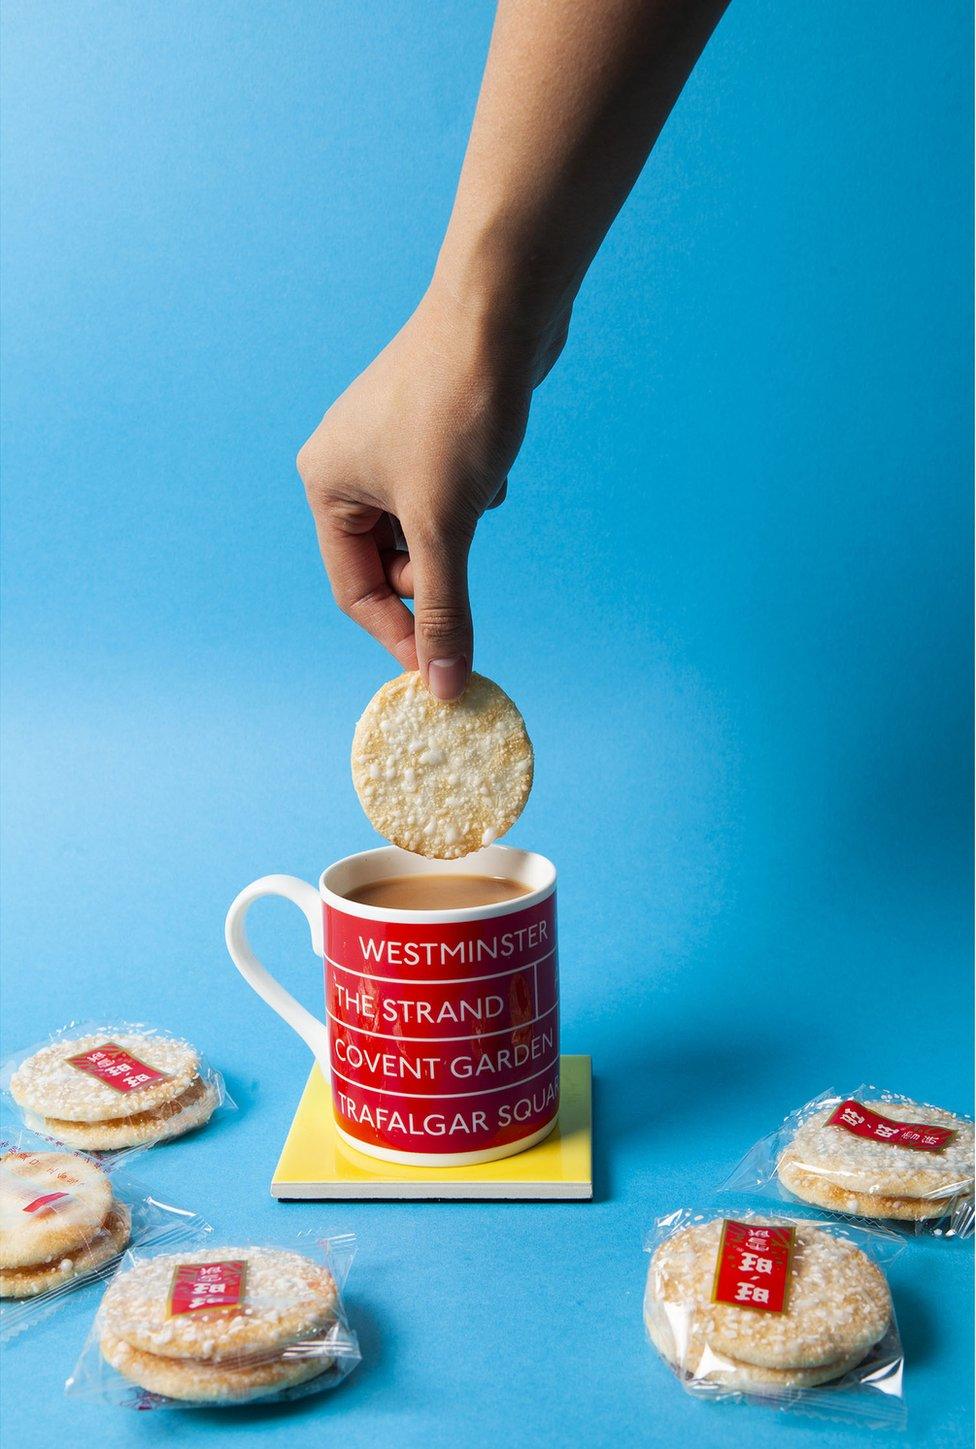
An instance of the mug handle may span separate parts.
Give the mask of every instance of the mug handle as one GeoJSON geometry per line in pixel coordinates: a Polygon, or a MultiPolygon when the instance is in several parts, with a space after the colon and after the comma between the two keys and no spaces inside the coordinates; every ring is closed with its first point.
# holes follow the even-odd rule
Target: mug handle
{"type": "Polygon", "coordinates": [[[228,951],[237,969],[252,988],[311,1048],[326,1079],[330,1080],[330,1061],[328,1027],[305,1008],[275,979],[254,954],[246,933],[246,916],[252,904],[261,897],[280,896],[290,901],[302,911],[309,924],[312,948],[317,956],[323,957],[324,951],[321,897],[315,888],[300,878],[283,874],[261,877],[243,889],[232,903],[225,921],[225,939],[228,951]]]}

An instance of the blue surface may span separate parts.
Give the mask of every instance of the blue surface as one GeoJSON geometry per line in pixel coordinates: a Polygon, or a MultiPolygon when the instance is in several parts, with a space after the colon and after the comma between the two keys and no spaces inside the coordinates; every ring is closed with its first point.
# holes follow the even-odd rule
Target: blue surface
{"type": "MultiPolygon", "coordinates": [[[[642,1230],[675,1205],[699,1206],[740,1152],[810,1094],[869,1078],[956,1107],[970,1100],[969,790],[970,12],[961,2],[890,0],[739,0],[726,17],[584,288],[566,355],[539,395],[507,505],[483,523],[472,563],[479,660],[522,704],[537,748],[537,784],[515,838],[559,863],[565,1050],[592,1052],[597,1080],[597,1202],[587,1206],[273,1205],[266,1186],[308,1066],[306,1050],[236,977],[222,949],[223,912],[240,885],[271,869],[312,876],[333,858],[374,842],[347,779],[351,727],[390,663],[331,606],[292,457],[328,402],[399,325],[423,289],[448,212],[490,29],[487,3],[409,4],[7,0],[6,10],[5,1047],[13,1051],[73,1016],[136,1015],[191,1034],[225,1068],[245,1110],[202,1137],[155,1151],[139,1167],[158,1193],[201,1210],[225,1237],[282,1237],[308,1225],[361,1235],[349,1294],[366,1361],[341,1392],[282,1415],[132,1415],[59,1397],[97,1298],[90,1293],[7,1355],[7,1434],[10,1445],[222,1442],[273,1448],[313,1434],[344,1445],[593,1444],[853,1444],[864,1431],[690,1402],[649,1352],[641,1332],[642,1230]]],[[[912,1242],[890,1275],[905,1341],[912,1445],[962,1446],[970,1440],[969,1253],[964,1245],[912,1242]]],[[[255,914],[255,940],[311,1005],[322,989],[298,913],[273,903],[255,914]]]]}

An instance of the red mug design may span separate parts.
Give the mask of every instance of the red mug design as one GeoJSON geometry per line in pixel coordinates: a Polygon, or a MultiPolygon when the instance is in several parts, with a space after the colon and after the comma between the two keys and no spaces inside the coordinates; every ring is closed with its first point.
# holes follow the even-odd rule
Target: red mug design
{"type": "Polygon", "coordinates": [[[430,861],[389,846],[347,857],[323,872],[318,891],[299,878],[277,875],[262,878],[240,892],[227,915],[226,942],[233,961],[248,983],[308,1044],[331,1087],[336,1129],[345,1142],[371,1157],[418,1166],[464,1166],[512,1155],[539,1142],[554,1127],[559,1108],[559,1018],[554,866],[542,856],[494,844],[460,862],[430,861]],[[324,959],[326,1018],[323,1023],[297,1002],[256,959],[245,935],[245,917],[252,902],[265,895],[281,895],[298,905],[308,919],[314,951],[324,959]],[[493,905],[434,911],[394,910],[350,901],[345,893],[385,877],[434,873],[495,875],[521,882],[528,894],[493,905]]]}

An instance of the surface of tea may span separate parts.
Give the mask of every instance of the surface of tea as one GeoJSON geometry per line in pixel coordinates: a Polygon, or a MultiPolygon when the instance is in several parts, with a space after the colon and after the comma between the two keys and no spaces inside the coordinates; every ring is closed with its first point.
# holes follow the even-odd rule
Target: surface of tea
{"type": "Polygon", "coordinates": [[[383,878],[345,892],[344,897],[351,902],[394,910],[448,910],[490,905],[509,901],[530,893],[526,886],[512,879],[461,873],[439,874],[430,873],[383,878]]]}

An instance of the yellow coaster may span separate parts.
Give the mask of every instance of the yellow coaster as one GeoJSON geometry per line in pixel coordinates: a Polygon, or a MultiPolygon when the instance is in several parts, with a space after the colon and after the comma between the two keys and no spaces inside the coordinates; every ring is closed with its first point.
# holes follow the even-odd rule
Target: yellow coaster
{"type": "Polygon", "coordinates": [[[539,1144],[514,1156],[479,1165],[460,1168],[418,1168],[378,1162],[348,1146],[335,1131],[330,1094],[317,1066],[312,1069],[274,1174],[270,1193],[279,1199],[592,1199],[591,1134],[591,1064],[589,1056],[562,1056],[561,1065],[560,1115],[554,1131],[539,1144]]]}

